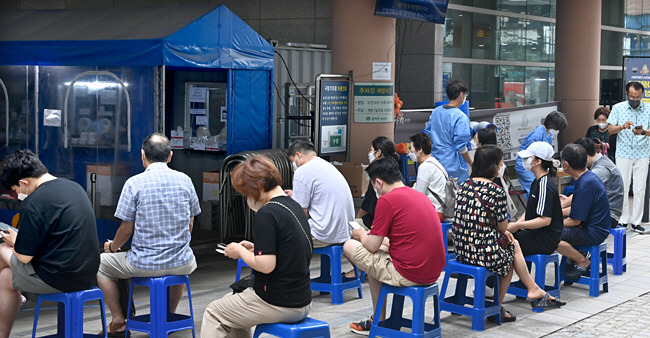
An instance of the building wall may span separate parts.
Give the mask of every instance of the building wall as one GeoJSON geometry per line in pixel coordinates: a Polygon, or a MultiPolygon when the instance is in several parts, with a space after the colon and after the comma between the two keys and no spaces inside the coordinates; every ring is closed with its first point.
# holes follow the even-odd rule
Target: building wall
{"type": "Polygon", "coordinates": [[[206,5],[213,4],[216,6],[224,4],[262,36],[267,39],[272,40],[331,45],[332,0],[228,0],[224,1],[214,0],[1,0],[0,5],[0,10],[14,9],[29,10],[73,9],[84,8],[115,8],[144,7],[206,5]]]}

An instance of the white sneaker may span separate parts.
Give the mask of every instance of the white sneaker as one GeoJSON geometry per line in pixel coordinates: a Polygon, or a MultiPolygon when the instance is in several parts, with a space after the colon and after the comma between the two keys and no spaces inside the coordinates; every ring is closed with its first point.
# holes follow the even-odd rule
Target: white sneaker
{"type": "MultiPolygon", "coordinates": [[[[486,287],[485,294],[485,298],[488,299],[494,299],[494,288],[486,287]]],[[[475,291],[473,288],[472,290],[473,296],[475,291]]]]}

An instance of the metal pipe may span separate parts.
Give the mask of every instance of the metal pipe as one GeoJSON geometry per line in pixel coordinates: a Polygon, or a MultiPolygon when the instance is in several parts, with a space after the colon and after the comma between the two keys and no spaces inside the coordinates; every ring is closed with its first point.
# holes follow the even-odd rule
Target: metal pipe
{"type": "Polygon", "coordinates": [[[98,217],[97,206],[97,191],[96,186],[97,174],[95,173],[90,173],[90,185],[91,200],[95,217],[98,217]]]}
{"type": "Polygon", "coordinates": [[[6,142],[5,144],[7,148],[9,145],[9,99],[7,90],[5,85],[1,78],[0,81],[0,88],[1,86],[4,94],[6,110],[6,121],[5,134],[6,142]]]}
{"type": "Polygon", "coordinates": [[[35,73],[34,92],[35,124],[35,155],[38,156],[39,154],[39,66],[35,66],[35,73]]]}

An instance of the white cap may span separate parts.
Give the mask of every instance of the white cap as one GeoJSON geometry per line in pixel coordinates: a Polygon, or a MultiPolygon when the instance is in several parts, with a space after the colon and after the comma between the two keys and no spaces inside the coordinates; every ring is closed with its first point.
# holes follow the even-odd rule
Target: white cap
{"type": "Polygon", "coordinates": [[[520,151],[516,154],[523,158],[527,158],[531,156],[535,156],[541,159],[548,161],[553,161],[554,152],[553,148],[549,143],[540,141],[530,144],[526,150],[520,151]]]}

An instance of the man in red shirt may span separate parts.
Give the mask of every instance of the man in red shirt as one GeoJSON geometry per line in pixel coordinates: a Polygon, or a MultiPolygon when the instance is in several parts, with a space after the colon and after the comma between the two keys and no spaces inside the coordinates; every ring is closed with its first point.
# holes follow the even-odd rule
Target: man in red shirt
{"type": "MultiPolygon", "coordinates": [[[[373,161],[366,170],[378,197],[372,229],[367,233],[361,228],[354,230],[350,239],[344,245],[345,255],[360,269],[367,272],[373,304],[373,314],[375,310],[382,283],[394,286],[404,286],[431,285],[437,280],[445,265],[445,254],[440,221],[437,212],[428,198],[423,194],[403,184],[397,162],[390,158],[381,158],[373,161]]],[[[367,335],[373,320],[372,316],[360,322],[350,324],[351,331],[367,335]]],[[[385,306],[379,320],[385,320],[385,306]]]]}

